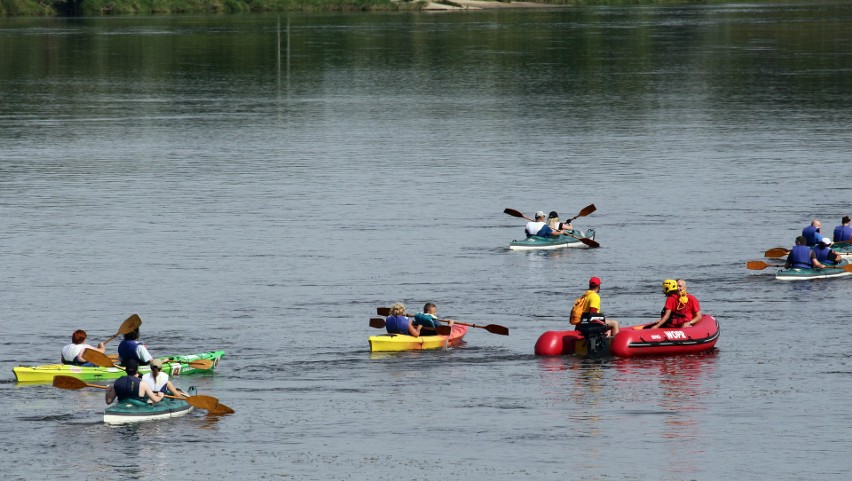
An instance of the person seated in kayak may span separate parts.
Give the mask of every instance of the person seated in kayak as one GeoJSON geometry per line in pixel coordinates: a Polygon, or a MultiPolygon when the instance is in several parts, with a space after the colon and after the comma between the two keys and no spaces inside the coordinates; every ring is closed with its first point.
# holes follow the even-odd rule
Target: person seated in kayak
{"type": "Polygon", "coordinates": [[[85,360],[82,356],[85,349],[93,349],[105,354],[105,345],[102,341],[95,348],[88,344],[84,343],[87,337],[87,333],[83,330],[79,329],[72,332],[72,343],[63,347],[61,351],[61,360],[62,364],[83,366],[94,366],[85,360]]]}
{"type": "Polygon", "coordinates": [[[808,240],[803,236],[796,237],[795,245],[789,253],[785,264],[785,268],[799,268],[804,269],[821,268],[826,267],[816,259],[816,255],[812,249],[806,245],[808,240]]]}
{"type": "Polygon", "coordinates": [[[386,319],[386,329],[389,334],[404,334],[419,337],[419,329],[417,329],[405,314],[406,310],[404,305],[400,303],[395,303],[390,308],[390,314],[386,319]]]}
{"type": "MultiPolygon", "coordinates": [[[[692,319],[701,312],[695,313],[690,305],[688,297],[685,292],[680,291],[677,281],[670,279],[665,279],[662,284],[662,290],[666,297],[666,301],[664,307],[661,312],[660,319],[653,325],[648,328],[652,329],[662,327],[681,327],[690,322],[693,326],[692,319]]],[[[697,317],[696,322],[701,319],[697,317]]]]}
{"type": "Polygon", "coordinates": [[[607,319],[601,310],[601,303],[599,294],[601,287],[601,280],[597,277],[591,277],[589,281],[589,288],[584,294],[587,300],[587,304],[583,311],[579,324],[576,325],[575,330],[581,331],[587,338],[587,332],[590,325],[595,324],[607,327],[606,335],[611,336],[615,336],[619,331],[619,324],[617,320],[613,319],[607,319]]]}
{"type": "Polygon", "coordinates": [[[849,225],[852,220],[849,215],[842,217],[841,225],[836,226],[833,233],[833,242],[849,242],[852,238],[852,226],[849,225]]]}
{"type": "Polygon", "coordinates": [[[534,236],[544,237],[557,236],[563,233],[561,230],[554,230],[548,226],[545,220],[545,215],[543,211],[537,211],[535,215],[535,220],[527,223],[525,230],[527,237],[534,236]]]}
{"type": "Polygon", "coordinates": [[[138,369],[139,363],[130,358],[125,365],[127,375],[117,379],[114,383],[109,385],[105,394],[105,398],[106,404],[111,404],[116,398],[120,402],[129,399],[135,399],[143,402],[147,399],[155,403],[161,401],[164,397],[164,393],[154,391],[138,377],[138,369]]]}
{"type": "Polygon", "coordinates": [[[817,246],[814,246],[812,250],[816,260],[822,263],[828,262],[834,264],[838,263],[841,259],[841,257],[838,253],[831,249],[832,242],[830,238],[824,237],[817,246]]]}
{"type": "Polygon", "coordinates": [[[688,293],[686,289],[685,279],[678,279],[676,280],[681,297],[679,300],[682,301],[685,295],[687,300],[682,311],[687,320],[684,324],[685,327],[691,327],[698,323],[702,319],[703,315],[700,309],[700,304],[696,297],[688,293]]]}
{"type": "MultiPolygon", "coordinates": [[[[423,312],[415,314],[412,324],[417,332],[417,336],[437,335],[436,329],[439,324],[440,326],[436,305],[430,302],[424,305],[423,312]]],[[[455,321],[451,319],[442,320],[452,326],[455,321]]]]}
{"type": "Polygon", "coordinates": [[[802,236],[804,236],[806,240],[806,246],[812,247],[818,244],[822,238],[822,236],[820,232],[821,228],[821,223],[818,219],[814,219],[809,226],[805,227],[802,231],[802,236]]]}
{"type": "Polygon", "coordinates": [[[170,381],[168,374],[162,371],[163,362],[159,359],[153,359],[150,363],[150,373],[144,374],[142,377],[142,382],[148,385],[152,391],[183,397],[183,393],[174,387],[170,381]]]}
{"type": "Polygon", "coordinates": [[[124,339],[119,345],[117,349],[119,357],[119,363],[125,365],[128,360],[134,360],[141,365],[147,365],[153,358],[142,343],[138,342],[139,332],[138,327],[137,329],[124,335],[124,339]]]}
{"type": "Polygon", "coordinates": [[[557,211],[551,211],[548,216],[547,225],[554,231],[566,231],[573,230],[573,227],[571,223],[567,224],[561,223],[557,211]]]}

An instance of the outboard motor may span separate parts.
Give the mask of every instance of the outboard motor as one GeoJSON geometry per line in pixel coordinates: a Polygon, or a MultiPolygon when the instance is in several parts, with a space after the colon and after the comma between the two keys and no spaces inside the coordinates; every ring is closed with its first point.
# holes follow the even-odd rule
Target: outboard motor
{"type": "Polygon", "coordinates": [[[591,357],[597,357],[609,355],[609,345],[605,333],[609,329],[605,323],[605,315],[602,313],[594,313],[596,314],[584,313],[577,328],[583,335],[585,339],[588,355],[591,357]]]}

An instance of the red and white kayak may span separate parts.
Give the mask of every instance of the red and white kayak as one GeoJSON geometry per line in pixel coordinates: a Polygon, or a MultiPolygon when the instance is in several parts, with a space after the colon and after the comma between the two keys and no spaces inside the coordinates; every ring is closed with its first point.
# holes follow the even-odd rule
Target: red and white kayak
{"type": "MultiPolygon", "coordinates": [[[[610,351],[613,356],[630,357],[649,355],[672,355],[698,353],[713,349],[721,332],[717,321],[712,315],[704,315],[699,323],[691,327],[647,329],[652,323],[621,328],[618,334],[611,339],[610,351]]],[[[535,354],[540,356],[579,355],[587,355],[586,340],[578,330],[548,331],[541,335],[535,345],[535,354]]]]}

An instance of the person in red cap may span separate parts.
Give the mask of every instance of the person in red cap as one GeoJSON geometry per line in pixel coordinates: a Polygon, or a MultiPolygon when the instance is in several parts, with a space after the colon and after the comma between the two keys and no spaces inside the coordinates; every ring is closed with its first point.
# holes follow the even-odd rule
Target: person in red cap
{"type": "MultiPolygon", "coordinates": [[[[601,324],[607,326],[609,335],[614,336],[619,332],[619,326],[618,321],[611,319],[606,319],[601,312],[600,296],[599,296],[601,281],[598,277],[591,277],[589,281],[589,289],[585,294],[588,300],[587,306],[583,313],[583,317],[586,322],[601,324]]],[[[578,327],[583,324],[582,320],[578,327]]]]}

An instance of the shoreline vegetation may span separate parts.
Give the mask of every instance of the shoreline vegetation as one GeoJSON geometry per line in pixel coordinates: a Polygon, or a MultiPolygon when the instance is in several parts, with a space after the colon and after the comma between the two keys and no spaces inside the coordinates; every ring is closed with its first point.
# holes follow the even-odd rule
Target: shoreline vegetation
{"type": "Polygon", "coordinates": [[[369,12],[473,10],[507,8],[538,8],[592,5],[698,4],[721,3],[717,0],[538,0],[534,2],[505,0],[501,1],[457,0],[0,0],[0,16],[56,16],[79,17],[144,15],[205,14],[233,14],[287,12],[369,12]]]}

